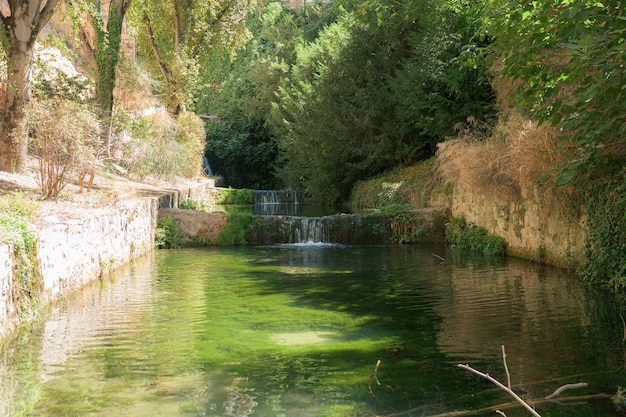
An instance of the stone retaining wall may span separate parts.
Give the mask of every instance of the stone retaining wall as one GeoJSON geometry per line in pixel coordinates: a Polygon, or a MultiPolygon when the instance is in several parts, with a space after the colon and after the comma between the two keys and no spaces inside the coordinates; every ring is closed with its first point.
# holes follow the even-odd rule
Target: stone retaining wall
{"type": "Polygon", "coordinates": [[[452,217],[462,217],[468,222],[472,222],[483,228],[490,234],[504,238],[508,254],[519,258],[570,269],[576,268],[583,259],[587,230],[584,217],[577,214],[578,209],[555,201],[548,202],[535,190],[523,190],[521,197],[514,198],[504,193],[499,194],[480,192],[461,183],[457,183],[452,194],[435,196],[430,203],[443,204],[450,207],[452,217]]]}
{"type": "MultiPolygon", "coordinates": [[[[207,198],[214,184],[210,179],[190,186],[152,192],[153,196],[125,201],[114,206],[103,208],[88,208],[83,210],[84,215],[66,218],[61,215],[48,215],[38,220],[36,227],[38,234],[36,268],[40,282],[35,286],[39,288],[38,294],[31,294],[33,301],[41,306],[45,306],[73,292],[144,254],[153,250],[158,213],[160,205],[177,206],[180,201],[188,198],[199,199],[207,198]]],[[[17,262],[12,246],[0,243],[0,338],[8,334],[19,322],[25,311],[20,311],[20,297],[24,295],[24,290],[16,287],[17,262]]]]}

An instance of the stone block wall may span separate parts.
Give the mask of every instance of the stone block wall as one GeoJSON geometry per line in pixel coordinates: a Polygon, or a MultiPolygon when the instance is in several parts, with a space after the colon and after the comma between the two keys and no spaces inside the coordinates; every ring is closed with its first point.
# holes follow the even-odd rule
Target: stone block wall
{"type": "MultiPolygon", "coordinates": [[[[117,268],[121,267],[137,257],[153,250],[158,208],[158,197],[153,197],[127,201],[114,207],[84,210],[84,217],[61,218],[50,215],[38,220],[37,266],[40,282],[41,293],[34,295],[38,304],[44,306],[53,302],[117,268]]],[[[17,266],[11,245],[0,245],[0,337],[5,335],[19,322],[18,294],[22,293],[15,287],[15,274],[17,266]]]]}
{"type": "Polygon", "coordinates": [[[468,222],[473,222],[484,229],[490,234],[503,237],[509,254],[520,258],[572,269],[579,265],[583,258],[587,232],[584,216],[580,216],[576,207],[569,207],[546,202],[536,190],[523,190],[520,198],[512,198],[506,195],[487,194],[464,188],[463,184],[456,184],[452,195],[448,197],[452,217],[463,217],[468,222]]]}

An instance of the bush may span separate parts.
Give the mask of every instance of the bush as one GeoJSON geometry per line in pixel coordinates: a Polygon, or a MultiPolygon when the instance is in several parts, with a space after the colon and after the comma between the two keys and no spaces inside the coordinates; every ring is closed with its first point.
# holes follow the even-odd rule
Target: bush
{"type": "Polygon", "coordinates": [[[501,237],[488,235],[486,231],[472,222],[467,223],[461,216],[453,219],[446,227],[446,232],[448,240],[453,246],[459,249],[477,252],[481,252],[487,255],[503,255],[505,252],[504,239],[501,237]]]}
{"type": "Polygon", "coordinates": [[[200,175],[202,168],[202,157],[205,145],[205,135],[204,124],[198,116],[191,112],[184,112],[178,116],[176,127],[175,141],[183,147],[184,154],[180,156],[188,163],[181,167],[182,176],[189,178],[196,177],[200,175]]]}
{"type": "Polygon", "coordinates": [[[166,217],[158,220],[155,239],[155,244],[157,248],[178,248],[182,247],[182,240],[179,229],[172,217],[166,217]]]}
{"type": "Polygon", "coordinates": [[[205,201],[201,200],[196,200],[189,199],[179,202],[179,208],[185,210],[201,211],[206,212],[210,212],[211,208],[210,204],[205,201]]]}
{"type": "Polygon", "coordinates": [[[409,204],[391,204],[376,211],[384,215],[388,218],[392,232],[391,240],[395,243],[414,243],[418,241],[420,236],[425,232],[423,226],[424,218],[415,212],[409,204]]]}
{"type": "Polygon", "coordinates": [[[79,170],[94,163],[101,147],[99,141],[99,123],[94,113],[90,108],[83,104],[59,98],[33,100],[26,108],[26,117],[30,131],[29,150],[38,160],[37,182],[44,198],[56,197],[66,185],[71,177],[79,174],[79,170]]]}

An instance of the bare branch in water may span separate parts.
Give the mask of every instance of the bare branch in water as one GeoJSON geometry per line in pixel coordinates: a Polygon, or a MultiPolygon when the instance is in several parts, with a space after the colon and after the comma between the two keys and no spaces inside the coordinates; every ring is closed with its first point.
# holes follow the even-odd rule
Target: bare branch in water
{"type": "Polygon", "coordinates": [[[525,408],[535,417],[542,417],[534,409],[513,391],[494,378],[487,374],[479,371],[473,368],[466,364],[459,364],[456,366],[462,368],[469,371],[490,381],[513,397],[517,401],[525,408]]]}
{"type": "Polygon", "coordinates": [[[505,347],[506,346],[502,345],[502,355],[504,367],[506,372],[507,380],[507,386],[510,391],[511,389],[511,380],[506,359],[505,347]]]}

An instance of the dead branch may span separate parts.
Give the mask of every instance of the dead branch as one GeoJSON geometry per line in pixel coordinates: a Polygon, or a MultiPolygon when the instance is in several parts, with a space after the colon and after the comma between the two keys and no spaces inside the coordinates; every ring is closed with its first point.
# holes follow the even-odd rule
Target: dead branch
{"type": "MultiPolygon", "coordinates": [[[[482,408],[477,410],[459,410],[428,416],[431,417],[460,417],[476,415],[481,415],[500,410],[512,409],[520,406],[519,402],[515,401],[510,402],[482,408]]],[[[611,398],[610,394],[603,393],[599,394],[595,394],[573,397],[566,397],[561,400],[561,402],[566,402],[587,401],[593,399],[606,399],[611,398]]],[[[382,416],[380,417],[399,417],[411,414],[424,409],[424,405],[410,409],[382,416]]],[[[553,401],[543,398],[528,400],[534,404],[541,404],[551,402],[553,401]]]]}
{"type": "Polygon", "coordinates": [[[545,397],[546,401],[554,398],[561,394],[562,392],[570,389],[574,389],[583,388],[588,386],[588,384],[583,382],[579,382],[579,383],[570,384],[566,384],[562,386],[557,389],[551,394],[550,395],[545,397]]]}
{"type": "Polygon", "coordinates": [[[505,347],[506,346],[502,345],[502,354],[504,367],[506,372],[507,380],[507,386],[510,391],[512,389],[511,384],[511,380],[506,359],[505,347]]]}
{"type": "Polygon", "coordinates": [[[479,371],[473,368],[466,364],[459,364],[456,366],[465,369],[469,371],[490,381],[513,397],[517,401],[525,408],[535,417],[541,417],[541,415],[539,414],[527,403],[513,391],[488,374],[479,371]]]}
{"type": "Polygon", "coordinates": [[[376,395],[373,390],[372,385],[372,380],[375,379],[377,384],[377,385],[381,385],[377,377],[377,372],[379,367],[381,363],[381,360],[379,359],[376,364],[373,371],[368,380],[368,389],[373,398],[380,404],[393,410],[393,408],[383,403],[376,395]]]}

